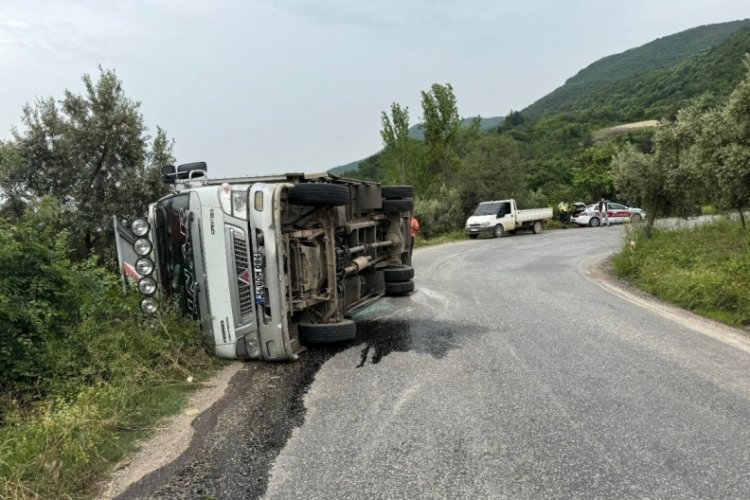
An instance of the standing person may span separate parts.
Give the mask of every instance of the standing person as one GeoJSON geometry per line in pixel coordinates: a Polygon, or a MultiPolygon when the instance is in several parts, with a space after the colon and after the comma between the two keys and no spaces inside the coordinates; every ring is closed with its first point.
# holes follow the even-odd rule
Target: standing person
{"type": "Polygon", "coordinates": [[[603,225],[609,226],[608,211],[608,202],[602,197],[599,203],[598,209],[600,214],[601,226],[605,226],[603,225]]]}
{"type": "Polygon", "coordinates": [[[411,257],[413,252],[415,239],[420,227],[419,223],[416,217],[412,216],[410,222],[411,235],[410,244],[409,257],[410,255],[410,264],[411,262],[411,257]]]}

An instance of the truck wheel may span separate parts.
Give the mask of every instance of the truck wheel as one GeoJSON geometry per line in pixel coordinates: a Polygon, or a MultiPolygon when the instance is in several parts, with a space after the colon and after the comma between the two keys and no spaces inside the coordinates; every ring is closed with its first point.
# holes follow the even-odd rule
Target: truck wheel
{"type": "Polygon", "coordinates": [[[471,239],[476,239],[478,236],[478,234],[470,234],[467,236],[471,239]]]}
{"type": "Polygon", "coordinates": [[[415,285],[413,280],[410,280],[402,282],[385,282],[385,294],[389,296],[401,296],[406,295],[414,291],[415,285]]]}
{"type": "Polygon", "coordinates": [[[495,228],[493,232],[493,237],[496,238],[500,238],[503,236],[504,232],[504,227],[500,224],[498,224],[495,228]]]}
{"type": "Polygon", "coordinates": [[[534,234],[539,234],[541,233],[543,229],[543,225],[541,221],[535,221],[532,227],[532,230],[534,234]]]}
{"type": "Polygon", "coordinates": [[[327,183],[302,183],[294,186],[288,190],[288,201],[294,204],[312,206],[339,206],[348,204],[350,200],[349,186],[327,183]]]}
{"type": "Polygon", "coordinates": [[[600,225],[600,221],[599,218],[594,217],[592,218],[591,218],[589,222],[589,226],[593,227],[597,227],[600,225]]]}
{"type": "Polygon", "coordinates": [[[387,267],[383,269],[384,273],[384,281],[387,283],[391,283],[406,282],[410,280],[414,277],[414,268],[410,266],[395,266],[391,267],[387,267]]]}
{"type": "Polygon", "coordinates": [[[356,334],[356,324],[351,320],[345,319],[340,322],[324,324],[325,323],[298,323],[298,333],[300,341],[307,344],[321,344],[351,340],[355,338],[356,334]]]}
{"type": "Polygon", "coordinates": [[[411,211],[413,208],[413,200],[409,199],[404,200],[382,200],[382,208],[383,212],[391,214],[411,211]]]}
{"type": "Polygon", "coordinates": [[[382,186],[382,198],[389,200],[395,199],[408,198],[413,198],[413,192],[414,194],[413,186],[382,186]]]}

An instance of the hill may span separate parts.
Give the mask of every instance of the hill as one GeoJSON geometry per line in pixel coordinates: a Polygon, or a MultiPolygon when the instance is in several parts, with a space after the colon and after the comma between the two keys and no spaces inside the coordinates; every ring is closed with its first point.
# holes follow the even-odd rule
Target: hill
{"type": "MultiPolygon", "coordinates": [[[[649,109],[656,102],[662,101],[677,89],[680,102],[712,87],[712,79],[732,80],[725,85],[722,81],[721,88],[730,88],[739,81],[742,71],[740,62],[743,52],[749,50],[747,31],[750,26],[750,19],[702,26],[657,39],[640,47],[607,57],[595,62],[569,79],[565,84],[521,111],[524,116],[533,118],[563,112],[581,112],[593,106],[603,106],[618,110],[621,106],[618,101],[625,97],[629,106],[643,104],[644,109],[649,109]],[[639,93],[639,99],[627,99],[634,89],[639,93]],[[725,79],[722,74],[725,69],[729,73],[725,79]]],[[[645,114],[639,115],[619,118],[625,121],[659,117],[645,114]]],[[[667,105],[649,111],[654,112],[672,107],[667,105]]]]}

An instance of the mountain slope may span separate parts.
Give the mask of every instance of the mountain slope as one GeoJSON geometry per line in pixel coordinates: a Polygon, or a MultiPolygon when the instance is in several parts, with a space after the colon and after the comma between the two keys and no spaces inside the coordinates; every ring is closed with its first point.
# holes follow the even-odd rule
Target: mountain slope
{"type": "Polygon", "coordinates": [[[750,19],[697,27],[675,34],[657,39],[645,45],[617,54],[606,57],[590,65],[568,80],[564,85],[522,110],[525,116],[536,117],[557,112],[580,110],[588,99],[591,93],[603,94],[618,83],[626,82],[632,84],[646,75],[653,75],[661,70],[666,70],[721,44],[741,30],[750,27],[750,19]]]}

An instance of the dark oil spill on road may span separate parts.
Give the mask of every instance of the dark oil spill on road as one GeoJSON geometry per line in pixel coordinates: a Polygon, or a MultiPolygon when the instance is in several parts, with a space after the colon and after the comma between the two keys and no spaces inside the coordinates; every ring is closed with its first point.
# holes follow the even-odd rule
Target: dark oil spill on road
{"type": "Polygon", "coordinates": [[[270,468],[295,428],[303,425],[305,416],[304,397],[320,368],[331,358],[346,349],[362,346],[358,364],[352,368],[361,367],[368,363],[377,364],[393,352],[419,352],[439,359],[461,346],[460,338],[468,334],[458,324],[429,320],[370,319],[357,321],[357,334],[354,340],[333,345],[308,348],[295,363],[251,362],[232,379],[228,395],[194,420],[195,435],[188,449],[174,462],[146,476],[118,497],[122,499],[145,498],[175,499],[232,498],[252,499],[261,497],[266,490],[270,468]]]}

